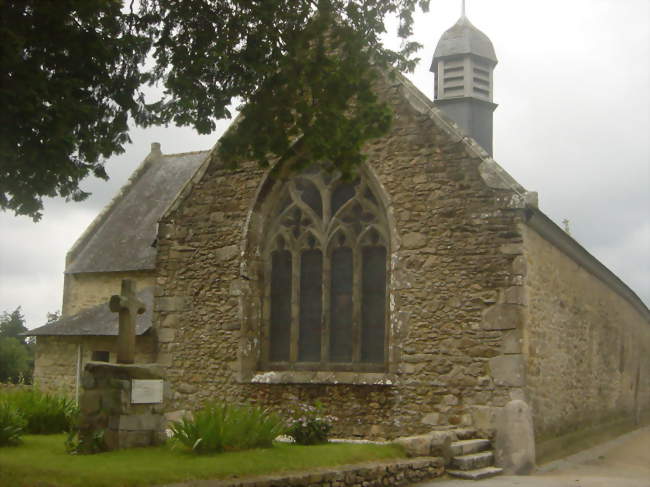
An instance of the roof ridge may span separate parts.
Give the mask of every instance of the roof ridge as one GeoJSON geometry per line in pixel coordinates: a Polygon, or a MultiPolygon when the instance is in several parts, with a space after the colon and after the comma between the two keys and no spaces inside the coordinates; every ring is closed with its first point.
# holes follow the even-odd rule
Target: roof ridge
{"type": "Polygon", "coordinates": [[[184,152],[179,153],[165,154],[161,154],[162,157],[173,157],[189,155],[193,155],[205,153],[209,153],[212,149],[203,149],[205,150],[200,150],[184,152]]]}

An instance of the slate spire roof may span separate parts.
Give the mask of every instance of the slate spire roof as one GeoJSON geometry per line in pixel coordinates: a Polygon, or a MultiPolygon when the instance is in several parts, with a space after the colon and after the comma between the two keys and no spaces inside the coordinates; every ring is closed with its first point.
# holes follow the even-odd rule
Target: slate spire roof
{"type": "Polygon", "coordinates": [[[454,56],[461,56],[470,54],[481,57],[496,65],[498,61],[496,55],[493,45],[489,38],[481,31],[473,25],[465,15],[462,15],[455,25],[446,31],[440,39],[435,50],[432,67],[437,64],[438,59],[454,56]]]}

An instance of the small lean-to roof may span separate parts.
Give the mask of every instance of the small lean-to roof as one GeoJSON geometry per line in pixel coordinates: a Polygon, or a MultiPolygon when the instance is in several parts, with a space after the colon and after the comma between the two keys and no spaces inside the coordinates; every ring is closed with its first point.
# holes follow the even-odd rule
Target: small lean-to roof
{"type": "Polygon", "coordinates": [[[110,272],[121,271],[146,270],[155,268],[156,251],[153,245],[157,235],[157,224],[162,215],[181,189],[196,171],[210,151],[163,155],[160,151],[158,144],[152,144],[152,151],[134,173],[128,182],[117,195],[88,228],[71,249],[66,260],[66,273],[110,272]]]}
{"type": "Polygon", "coordinates": [[[434,65],[441,58],[471,54],[487,59],[497,65],[497,57],[492,43],[488,37],[471,23],[466,16],[463,15],[456,24],[446,31],[440,39],[434,53],[434,65]]]}
{"type": "MultiPolygon", "coordinates": [[[[84,310],[75,315],[62,318],[55,322],[28,331],[23,335],[30,336],[117,336],[119,327],[118,313],[111,312],[107,303],[84,310]]],[[[153,286],[143,289],[136,294],[137,298],[145,304],[145,313],[136,316],[136,336],[144,335],[151,327],[153,303],[153,286]]]]}

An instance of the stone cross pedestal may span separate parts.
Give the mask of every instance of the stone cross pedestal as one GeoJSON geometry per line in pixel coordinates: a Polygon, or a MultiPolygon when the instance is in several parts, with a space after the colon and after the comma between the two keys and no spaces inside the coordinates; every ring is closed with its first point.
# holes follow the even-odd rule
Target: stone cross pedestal
{"type": "Polygon", "coordinates": [[[111,296],[109,303],[110,311],[119,313],[119,328],[117,356],[117,363],[128,364],[133,364],[135,360],[135,340],[136,314],[142,314],[145,310],[144,304],[136,298],[136,284],[131,280],[123,279],[121,286],[121,294],[111,296]]]}

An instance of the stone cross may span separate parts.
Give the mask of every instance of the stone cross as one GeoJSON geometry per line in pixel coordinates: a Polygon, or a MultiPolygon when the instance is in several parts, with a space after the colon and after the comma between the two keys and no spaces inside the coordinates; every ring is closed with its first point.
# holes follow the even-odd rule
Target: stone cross
{"type": "Polygon", "coordinates": [[[121,294],[111,296],[109,303],[110,311],[119,313],[119,328],[117,358],[117,363],[130,364],[134,363],[135,359],[135,342],[136,314],[142,314],[145,310],[145,305],[136,298],[136,288],[135,284],[132,280],[124,279],[121,284],[121,294]]]}

